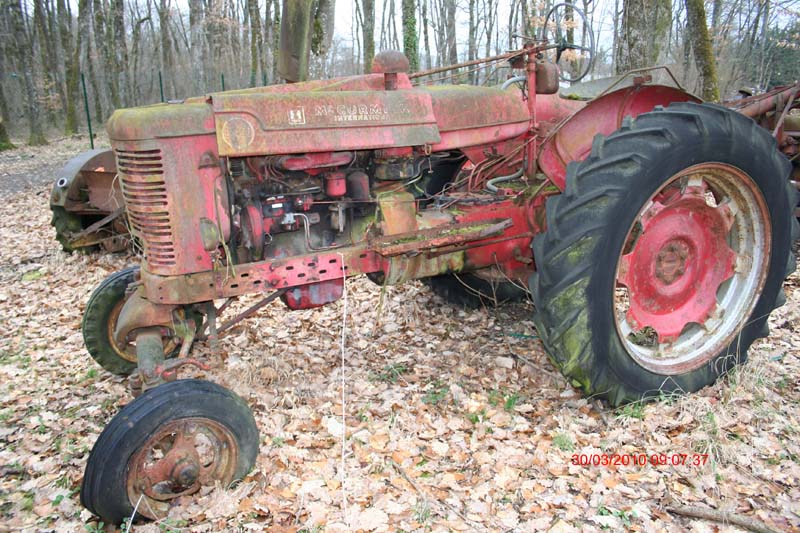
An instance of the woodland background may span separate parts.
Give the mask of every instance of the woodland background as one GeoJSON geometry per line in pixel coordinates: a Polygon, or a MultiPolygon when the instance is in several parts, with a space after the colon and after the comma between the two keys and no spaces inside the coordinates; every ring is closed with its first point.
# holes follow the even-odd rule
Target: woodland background
{"type": "MultiPolygon", "coordinates": [[[[800,273],[796,272],[786,281],[787,303],[770,315],[770,336],[753,344],[748,363],[699,393],[613,409],[578,394],[548,362],[533,325],[530,301],[495,310],[465,311],[445,303],[419,282],[382,289],[363,279],[347,281],[347,301],[293,314],[273,305],[224,336],[218,352],[201,343],[196,353],[213,368],[203,376],[232,389],[252,406],[262,438],[256,468],[239,486],[216,489],[180,506],[160,522],[133,527],[136,533],[223,531],[549,531],[554,533],[634,530],[736,533],[736,526],[691,519],[668,510],[689,505],[738,516],[780,532],[800,529],[800,273]],[[706,454],[704,466],[583,467],[570,464],[575,454],[706,454]],[[339,334],[346,324],[347,362],[340,367],[339,334]],[[343,464],[340,443],[343,432],[351,444],[343,464]],[[346,382],[347,405],[340,403],[346,382]]],[[[47,199],[58,169],[86,145],[81,88],[84,77],[92,120],[99,125],[115,107],[160,102],[159,71],[166,99],[220,90],[251,86],[281,81],[276,45],[286,4],[270,0],[79,0],[0,0],[0,118],[16,144],[51,142],[48,146],[24,146],[0,154],[0,409],[0,531],[112,531],[80,506],[79,489],[89,450],[108,421],[130,398],[125,379],[104,373],[85,352],[80,327],[85,302],[100,280],[137,260],[126,254],[65,254],[54,239],[47,199]]],[[[759,90],[800,78],[800,1],[715,0],[705,4],[689,0],[605,0],[601,4],[581,0],[598,35],[598,59],[590,76],[600,77],[641,65],[669,64],[690,90],[730,98],[743,86],[759,90]]],[[[509,35],[536,32],[548,4],[492,0],[307,1],[313,11],[308,76],[337,76],[362,72],[376,50],[404,49],[418,70],[491,54],[518,46],[509,35]]],[[[480,84],[500,82],[509,72],[479,71],[458,80],[480,84]]],[[[245,297],[233,313],[255,302],[245,297]]]]}
{"type": "MultiPolygon", "coordinates": [[[[308,10],[311,16],[308,75],[314,79],[367,72],[375,52],[388,49],[404,50],[414,70],[426,69],[501,53],[522,46],[513,34],[540,35],[543,18],[555,0],[129,0],[0,0],[0,147],[10,145],[8,135],[34,145],[73,134],[86,127],[82,88],[85,83],[91,120],[99,127],[115,108],[139,105],[216,91],[283,82],[277,53],[282,21],[295,10],[308,10]]],[[[732,98],[742,86],[758,92],[800,78],[800,0],[566,0],[586,12],[597,38],[598,51],[589,79],[655,64],[667,64],[688,87],[709,100],[732,98]]],[[[502,70],[465,73],[455,81],[484,84],[502,82],[509,74],[502,70]]],[[[585,43],[587,33],[581,29],[573,39],[585,43]]]]}

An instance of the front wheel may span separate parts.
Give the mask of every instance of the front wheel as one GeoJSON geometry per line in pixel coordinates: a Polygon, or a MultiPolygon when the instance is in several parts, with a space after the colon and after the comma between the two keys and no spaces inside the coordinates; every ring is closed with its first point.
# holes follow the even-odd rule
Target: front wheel
{"type": "Polygon", "coordinates": [[[253,467],[258,450],[258,431],[251,411],[243,400],[232,392],[211,382],[200,380],[179,380],[150,389],[122,409],[103,430],[90,453],[81,488],[81,504],[108,523],[118,524],[132,515],[135,507],[137,516],[155,520],[166,517],[171,506],[182,498],[196,494],[204,487],[213,487],[218,483],[225,488],[234,480],[243,478],[253,467]]]}
{"type": "Polygon", "coordinates": [[[589,394],[607,398],[614,404],[663,393],[697,391],[745,359],[751,342],[767,334],[768,314],[783,301],[782,282],[796,264],[791,251],[794,196],[786,181],[791,166],[768,133],[748,118],[714,105],[676,104],[637,117],[607,138],[597,137],[587,160],[569,165],[565,194],[547,201],[547,232],[534,238],[533,247],[537,270],[530,282],[536,308],[535,322],[550,357],[570,380],[589,394]]]}
{"type": "MultiPolygon", "coordinates": [[[[128,296],[128,287],[138,279],[140,267],[134,266],[114,273],[106,278],[93,292],[87,304],[82,321],[82,331],[85,345],[92,358],[107,371],[119,375],[130,375],[137,367],[136,347],[133,343],[121,344],[114,338],[114,333],[121,310],[128,296]]],[[[173,357],[179,353],[180,347],[174,337],[166,337],[164,344],[164,352],[167,357],[173,357]]]]}

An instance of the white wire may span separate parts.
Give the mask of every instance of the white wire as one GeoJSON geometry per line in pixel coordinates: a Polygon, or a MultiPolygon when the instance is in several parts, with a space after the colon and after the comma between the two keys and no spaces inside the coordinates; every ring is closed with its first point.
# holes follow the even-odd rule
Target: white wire
{"type": "Polygon", "coordinates": [[[129,533],[135,516],[138,509],[138,507],[144,495],[145,494],[140,494],[139,498],[133,510],[132,514],[126,527],[125,533],[129,533]]]}
{"type": "Polygon", "coordinates": [[[346,481],[346,462],[345,458],[346,442],[346,387],[345,364],[345,348],[347,328],[347,313],[348,309],[347,286],[345,263],[345,258],[342,253],[338,253],[341,260],[341,265],[343,288],[343,311],[341,331],[341,383],[342,423],[341,464],[340,469],[342,496],[343,522],[346,526],[348,524],[347,511],[347,495],[345,483],[346,481]]]}

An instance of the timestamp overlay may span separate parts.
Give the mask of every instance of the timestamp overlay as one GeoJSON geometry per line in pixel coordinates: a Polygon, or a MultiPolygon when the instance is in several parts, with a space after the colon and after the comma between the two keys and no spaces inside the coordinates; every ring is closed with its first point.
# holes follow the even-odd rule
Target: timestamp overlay
{"type": "Polygon", "coordinates": [[[570,463],[575,466],[590,467],[634,467],[657,466],[685,466],[701,468],[709,463],[709,454],[691,453],[575,453],[570,456],[570,463]]]}

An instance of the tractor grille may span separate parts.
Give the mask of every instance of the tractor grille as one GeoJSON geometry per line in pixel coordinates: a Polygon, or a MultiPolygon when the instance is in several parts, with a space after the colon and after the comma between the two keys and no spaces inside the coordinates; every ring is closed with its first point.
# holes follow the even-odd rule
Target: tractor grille
{"type": "Polygon", "coordinates": [[[122,182],[123,194],[129,219],[134,233],[143,241],[145,250],[145,259],[151,267],[170,267],[175,265],[176,259],[170,219],[170,206],[165,181],[161,150],[130,151],[116,150],[117,165],[122,182]]]}

